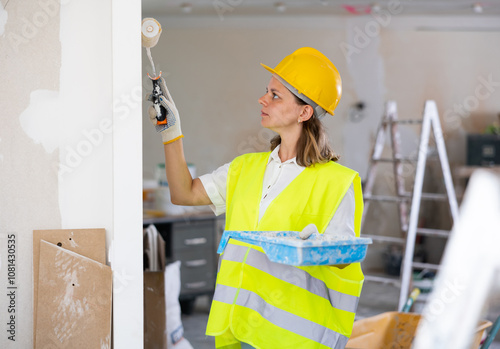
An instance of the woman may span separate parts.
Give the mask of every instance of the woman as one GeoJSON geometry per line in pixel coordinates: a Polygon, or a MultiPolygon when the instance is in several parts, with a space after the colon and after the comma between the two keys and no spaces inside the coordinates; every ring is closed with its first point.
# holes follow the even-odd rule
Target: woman
{"type": "MultiPolygon", "coordinates": [[[[327,113],[332,115],[341,95],[341,78],[335,66],[320,52],[312,48],[301,48],[283,59],[275,69],[262,65],[273,74],[264,95],[258,101],[262,107],[261,124],[279,134],[271,141],[272,152],[247,154],[240,156],[212,173],[193,180],[189,173],[183,153],[179,115],[163,80],[159,81],[166,96],[160,97],[160,101],[168,111],[167,125],[156,125],[164,141],[167,178],[170,186],[172,203],[182,205],[210,205],[216,214],[226,211],[226,230],[265,231],[300,231],[312,222],[320,233],[359,236],[361,215],[363,210],[360,179],[356,172],[336,163],[337,158],[330,147],[320,119],[327,113]]],[[[350,335],[363,280],[359,263],[341,266],[318,266],[296,267],[270,262],[260,247],[230,239],[221,258],[217,282],[206,333],[216,337],[216,348],[344,348],[350,335]]],[[[150,109],[151,120],[156,124],[155,111],[150,109]]]]}

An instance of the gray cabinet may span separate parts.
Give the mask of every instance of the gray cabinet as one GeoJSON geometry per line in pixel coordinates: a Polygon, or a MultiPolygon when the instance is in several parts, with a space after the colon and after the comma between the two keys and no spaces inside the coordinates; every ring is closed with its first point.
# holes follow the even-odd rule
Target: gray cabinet
{"type": "Polygon", "coordinates": [[[217,247],[215,244],[216,239],[215,232],[215,223],[214,219],[203,219],[203,220],[187,222],[176,222],[172,224],[171,257],[172,261],[181,260],[181,296],[194,295],[202,293],[206,293],[213,292],[217,267],[216,252],[217,247]]]}

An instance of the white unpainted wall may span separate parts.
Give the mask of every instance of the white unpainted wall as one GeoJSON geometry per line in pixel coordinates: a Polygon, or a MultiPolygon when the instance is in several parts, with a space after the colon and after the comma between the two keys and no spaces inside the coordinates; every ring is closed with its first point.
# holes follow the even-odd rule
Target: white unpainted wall
{"type": "Polygon", "coordinates": [[[113,341],[117,348],[141,348],[143,343],[142,290],[142,175],[141,171],[142,103],[140,40],[140,1],[84,1],[29,0],[4,2],[0,11],[0,120],[0,290],[0,322],[4,324],[0,340],[0,348],[30,348],[32,344],[32,231],[36,229],[52,229],[105,228],[108,258],[114,274],[113,289],[113,341]],[[7,312],[10,301],[6,295],[8,285],[7,270],[7,236],[15,233],[15,287],[15,313],[7,312]],[[8,339],[7,324],[15,314],[15,342],[8,339]]]}
{"type": "MultiPolygon", "coordinates": [[[[355,169],[364,179],[377,127],[387,100],[397,101],[400,119],[421,118],[425,100],[436,99],[441,118],[451,166],[465,163],[465,133],[481,132],[487,124],[497,120],[497,114],[500,110],[500,37],[498,17],[407,17],[393,16],[381,22],[371,16],[321,17],[296,16],[238,17],[236,7],[234,14],[219,18],[216,13],[212,17],[170,16],[156,18],[162,23],[163,31],[158,45],[151,50],[158,70],[162,70],[180,113],[187,161],[195,164],[200,175],[211,171],[242,153],[267,150],[272,133],[260,126],[260,106],[256,101],[265,91],[270,75],[259,63],[274,67],[281,59],[301,46],[312,46],[326,54],[338,68],[343,80],[343,95],[333,117],[324,119],[332,145],[341,156],[340,163],[355,169]],[[357,118],[349,114],[350,108],[359,100],[367,105],[363,117],[357,118]]],[[[373,205],[367,217],[366,234],[399,235],[397,212],[394,204],[373,205]]],[[[164,161],[161,140],[148,122],[144,120],[144,178],[153,178],[155,165],[164,161]]],[[[419,133],[416,127],[401,127],[403,153],[414,156],[419,133]]],[[[376,190],[387,195],[393,189],[392,168],[387,166],[379,177],[376,190]]],[[[382,266],[383,245],[371,245],[366,265],[382,266]]],[[[152,69],[143,54],[143,76],[152,69]]],[[[151,82],[145,77],[144,88],[151,89],[151,82]]]]}

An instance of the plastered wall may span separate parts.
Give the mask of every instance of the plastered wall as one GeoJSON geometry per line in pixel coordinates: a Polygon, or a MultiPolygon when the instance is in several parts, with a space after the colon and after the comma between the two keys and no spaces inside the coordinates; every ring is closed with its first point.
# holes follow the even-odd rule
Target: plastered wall
{"type": "Polygon", "coordinates": [[[3,0],[0,15],[0,290],[1,348],[30,348],[32,344],[32,230],[49,229],[105,228],[108,260],[114,271],[114,308],[121,316],[115,323],[115,343],[127,342],[139,348],[142,344],[142,249],[141,174],[129,170],[121,160],[126,157],[129,164],[141,164],[141,137],[140,30],[132,34],[120,30],[121,22],[114,17],[120,14],[128,26],[140,25],[140,2],[134,1],[121,5],[112,1],[83,1],[30,0],[22,2],[3,0]],[[127,80],[113,70],[124,64],[123,59],[129,60],[127,80]],[[130,152],[125,144],[130,144],[140,152],[130,152]],[[136,44],[127,55],[122,54],[132,43],[136,44]],[[125,101],[132,99],[137,95],[135,105],[125,101]],[[127,41],[119,38],[127,34],[127,41]]]}
{"type": "MultiPolygon", "coordinates": [[[[324,122],[334,148],[341,156],[341,163],[358,171],[364,179],[377,127],[386,101],[392,99],[397,101],[400,119],[421,118],[425,99],[436,99],[452,167],[465,163],[465,133],[481,132],[486,125],[496,120],[500,107],[500,82],[498,18],[387,17],[382,21],[371,16],[351,17],[238,17],[233,16],[207,18],[191,16],[158,18],[163,26],[163,33],[158,45],[151,50],[156,64],[163,72],[181,115],[186,159],[197,166],[197,174],[211,171],[242,153],[267,150],[272,132],[261,128],[258,99],[265,91],[270,75],[258,63],[275,66],[283,57],[302,46],[312,46],[322,51],[334,62],[343,78],[343,95],[333,118],[327,118],[324,122]],[[365,102],[366,108],[361,116],[349,112],[357,101],[365,102]]],[[[393,203],[373,206],[367,217],[367,234],[399,235],[397,211],[393,203]]],[[[144,126],[144,178],[153,178],[155,165],[163,160],[161,140],[146,120],[144,126]]],[[[405,155],[414,155],[419,134],[417,128],[401,128],[403,142],[402,149],[405,155]]],[[[392,167],[386,167],[377,182],[375,192],[390,194],[393,189],[392,167]]],[[[382,267],[384,247],[373,245],[367,264],[382,267]]],[[[432,207],[426,209],[428,220],[439,220],[448,212],[432,207]]],[[[142,72],[152,71],[144,54],[142,72]]],[[[439,167],[430,172],[439,175],[439,167]]],[[[145,78],[146,90],[150,83],[145,78]]],[[[445,190],[438,186],[431,189],[445,190]]],[[[436,182],[436,176],[429,181],[436,182]]]]}
{"type": "Polygon", "coordinates": [[[44,26],[37,27],[33,20],[38,13],[45,13],[36,0],[24,3],[14,2],[4,10],[1,18],[3,30],[0,40],[0,75],[2,79],[0,86],[0,108],[1,112],[0,147],[1,168],[0,173],[0,213],[1,252],[0,283],[2,290],[0,319],[2,324],[2,333],[0,337],[0,346],[4,348],[29,348],[32,340],[32,248],[31,231],[37,227],[43,228],[62,228],[59,194],[58,175],[59,153],[56,140],[44,146],[41,142],[46,135],[36,130],[40,125],[48,122],[48,116],[26,111],[40,101],[52,101],[60,86],[61,48],[59,37],[59,11],[54,12],[44,26]],[[8,275],[8,245],[15,257],[8,275]],[[9,290],[14,292],[13,297],[6,298],[7,287],[17,287],[9,290]],[[13,332],[7,332],[6,323],[15,323],[7,328],[13,332]],[[16,316],[11,320],[10,315],[16,316]],[[14,285],[10,285],[10,279],[14,285]]]}

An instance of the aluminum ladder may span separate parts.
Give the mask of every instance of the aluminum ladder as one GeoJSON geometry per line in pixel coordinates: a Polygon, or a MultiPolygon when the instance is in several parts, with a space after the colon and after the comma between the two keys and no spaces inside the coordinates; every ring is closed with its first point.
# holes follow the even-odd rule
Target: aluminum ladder
{"type": "Polygon", "coordinates": [[[368,169],[367,177],[364,187],[364,201],[365,207],[362,221],[364,226],[367,211],[371,202],[376,201],[395,202],[398,206],[401,237],[362,234],[362,237],[369,237],[375,242],[393,243],[405,245],[405,249],[399,281],[394,278],[366,275],[365,280],[370,281],[389,283],[400,286],[400,293],[398,311],[403,308],[408,297],[412,278],[413,268],[420,268],[434,270],[439,270],[439,265],[418,262],[414,261],[415,242],[418,235],[448,238],[450,231],[417,227],[422,200],[448,200],[453,222],[458,218],[458,206],[453,184],[437,108],[434,101],[428,100],[425,104],[422,120],[398,120],[397,113],[397,106],[395,101],[387,101],[385,111],[379,126],[368,169]],[[405,188],[405,179],[403,175],[403,163],[415,161],[411,158],[405,158],[401,156],[400,148],[401,140],[398,124],[411,124],[422,125],[418,150],[417,162],[412,192],[407,192],[405,188]],[[431,127],[432,127],[446,190],[444,194],[422,192],[423,188],[424,174],[427,162],[431,127]],[[393,164],[395,190],[396,195],[372,195],[379,162],[389,162],[393,164]],[[385,147],[385,135],[389,127],[392,152],[392,158],[382,158],[382,154],[385,147]]]}

